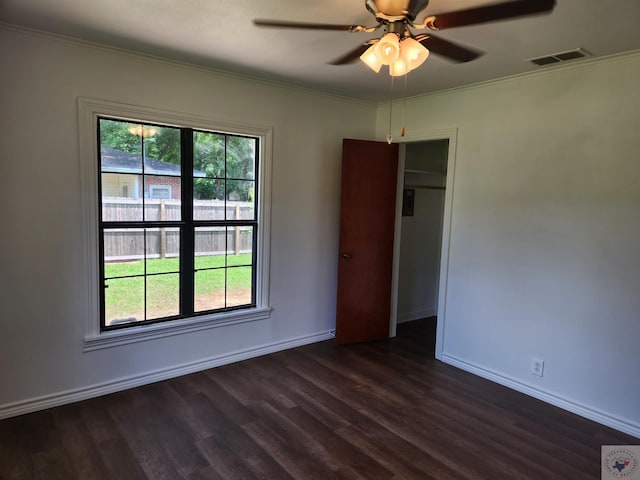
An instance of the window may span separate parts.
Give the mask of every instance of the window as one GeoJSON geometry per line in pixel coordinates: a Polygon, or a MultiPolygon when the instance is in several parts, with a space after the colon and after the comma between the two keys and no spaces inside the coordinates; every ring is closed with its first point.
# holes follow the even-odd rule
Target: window
{"type": "Polygon", "coordinates": [[[88,286],[89,318],[84,351],[239,322],[268,318],[268,220],[269,152],[270,128],[221,126],[206,121],[90,99],[80,99],[83,192],[88,203],[85,212],[85,232],[88,240],[87,269],[96,278],[88,286]]]}
{"type": "Polygon", "coordinates": [[[150,198],[159,199],[171,199],[171,186],[167,186],[151,185],[150,188],[150,198]]]}
{"type": "Polygon", "coordinates": [[[98,128],[101,187],[100,246],[102,260],[100,267],[103,290],[101,298],[101,329],[109,329],[240,308],[255,307],[256,239],[257,231],[255,174],[258,170],[259,139],[254,137],[198,130],[192,128],[155,125],[111,118],[99,118],[98,128]],[[122,175],[126,181],[144,185],[149,194],[140,199],[115,198],[103,187],[122,175]],[[172,185],[183,194],[171,202],[172,185]]]}

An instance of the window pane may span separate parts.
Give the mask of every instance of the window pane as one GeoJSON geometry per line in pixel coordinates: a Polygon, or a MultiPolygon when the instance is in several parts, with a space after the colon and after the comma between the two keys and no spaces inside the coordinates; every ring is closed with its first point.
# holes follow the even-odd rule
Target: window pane
{"type": "Polygon", "coordinates": [[[119,174],[142,174],[142,142],[140,137],[131,133],[128,128],[134,128],[130,122],[106,119],[99,119],[100,139],[100,164],[102,172],[111,172],[119,174]]]}
{"type": "Polygon", "coordinates": [[[252,263],[253,227],[243,226],[239,227],[228,227],[227,244],[227,257],[226,266],[249,265],[253,264],[252,263]]]}
{"type": "Polygon", "coordinates": [[[139,321],[144,320],[144,277],[135,277],[131,278],[111,279],[105,281],[105,325],[110,326],[139,321]]]}
{"type": "MultiPolygon", "coordinates": [[[[105,272],[111,262],[127,262],[132,265],[142,265],[142,263],[130,262],[136,260],[140,260],[144,258],[145,249],[144,244],[144,229],[130,228],[132,229],[105,229],[103,237],[105,272]]],[[[127,275],[133,275],[142,274],[143,270],[134,270],[142,267],[132,267],[132,272],[127,275]]]]}
{"type": "Polygon", "coordinates": [[[140,176],[133,174],[111,173],[101,173],[102,187],[102,194],[103,198],[131,198],[129,199],[140,198],[139,192],[140,188],[139,182],[140,176]]]}
{"type": "Polygon", "coordinates": [[[196,269],[213,268],[221,267],[225,266],[225,257],[227,241],[226,234],[226,227],[199,227],[195,229],[195,258],[194,260],[196,269]]]}
{"type": "MultiPolygon", "coordinates": [[[[200,181],[210,184],[205,188],[201,189],[200,191],[194,190],[193,213],[194,220],[223,220],[225,213],[225,204],[224,200],[225,184],[224,180],[194,179],[195,182],[200,181]]],[[[197,187],[194,184],[194,189],[197,187]]]]}
{"type": "Polygon", "coordinates": [[[144,174],[152,176],[166,176],[181,177],[181,162],[180,131],[178,128],[168,127],[162,127],[142,124],[137,127],[135,135],[139,135],[139,129],[142,128],[144,132],[142,142],[145,161],[144,162],[144,174]]]}
{"type": "Polygon", "coordinates": [[[206,132],[195,131],[194,134],[194,146],[193,173],[194,177],[225,178],[225,135],[206,132]]]}
{"type": "Polygon", "coordinates": [[[177,274],[170,274],[152,275],[148,276],[146,282],[147,286],[146,290],[147,294],[147,319],[151,319],[177,315],[179,314],[179,296],[180,290],[179,275],[177,274]]]}
{"type": "Polygon", "coordinates": [[[179,228],[151,228],[146,230],[146,256],[146,274],[165,273],[177,273],[179,269],[180,237],[180,232],[179,228]]]}
{"type": "Polygon", "coordinates": [[[232,220],[241,219],[242,215],[246,215],[246,202],[242,202],[228,201],[226,204],[226,220],[232,220]]]}
{"type": "Polygon", "coordinates": [[[227,180],[226,189],[226,198],[230,201],[253,202],[254,198],[254,181],[238,180],[227,180]]]}
{"type": "Polygon", "coordinates": [[[226,177],[236,179],[254,179],[255,171],[255,153],[257,140],[253,138],[231,136],[227,136],[227,154],[226,158],[227,162],[227,172],[226,177]]]}
{"type": "Polygon", "coordinates": [[[170,177],[144,176],[144,221],[181,221],[181,182],[180,178],[170,177]]]}
{"type": "Polygon", "coordinates": [[[195,257],[194,262],[194,266],[196,270],[216,268],[223,268],[225,265],[225,256],[222,254],[216,254],[214,255],[199,255],[195,257]]]}
{"type": "Polygon", "coordinates": [[[214,270],[203,270],[195,272],[195,297],[194,310],[195,312],[225,308],[225,269],[216,269],[214,270]]]}
{"type": "Polygon", "coordinates": [[[233,219],[248,220],[255,220],[255,204],[252,202],[238,202],[239,206],[236,207],[236,212],[235,210],[233,219]]]}
{"type": "Polygon", "coordinates": [[[230,307],[244,305],[252,303],[252,267],[235,267],[227,269],[227,295],[226,301],[227,307],[230,307]]]}
{"type": "Polygon", "coordinates": [[[137,175],[109,173],[101,173],[102,187],[102,220],[106,222],[109,221],[139,221],[143,219],[142,200],[139,195],[140,187],[139,183],[141,177],[137,175]]]}
{"type": "Polygon", "coordinates": [[[194,178],[194,194],[193,196],[194,200],[225,200],[225,183],[224,179],[194,178]]]}

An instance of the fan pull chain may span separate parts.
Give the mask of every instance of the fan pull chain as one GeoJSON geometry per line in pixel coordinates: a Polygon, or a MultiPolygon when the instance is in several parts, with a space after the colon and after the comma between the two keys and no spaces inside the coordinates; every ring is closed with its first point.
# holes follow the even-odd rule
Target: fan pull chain
{"type": "Polygon", "coordinates": [[[405,112],[406,108],[407,86],[407,81],[408,73],[404,75],[404,90],[403,95],[402,114],[401,129],[400,133],[401,137],[405,137],[405,112]]]}
{"type": "Polygon", "coordinates": [[[388,132],[386,138],[388,144],[392,144],[393,138],[391,132],[392,115],[393,101],[393,93],[394,77],[390,76],[391,80],[390,89],[390,94],[389,115],[389,119],[388,132]]]}

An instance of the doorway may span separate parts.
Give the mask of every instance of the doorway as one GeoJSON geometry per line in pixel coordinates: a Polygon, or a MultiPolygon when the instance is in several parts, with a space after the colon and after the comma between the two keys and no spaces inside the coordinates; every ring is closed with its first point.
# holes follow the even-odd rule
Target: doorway
{"type": "MultiPolygon", "coordinates": [[[[437,317],[442,232],[448,156],[448,139],[405,144],[405,156],[402,217],[401,226],[398,285],[397,324],[437,317]]],[[[435,347],[435,331],[432,345],[435,347]]]]}
{"type": "Polygon", "coordinates": [[[455,160],[456,130],[411,139],[400,145],[394,255],[393,306],[390,327],[390,336],[395,336],[397,325],[415,320],[437,317],[435,341],[435,357],[440,358],[442,354],[446,316],[446,296],[453,187],[453,179],[455,160]],[[412,209],[407,207],[407,201],[413,202],[412,209]]]}

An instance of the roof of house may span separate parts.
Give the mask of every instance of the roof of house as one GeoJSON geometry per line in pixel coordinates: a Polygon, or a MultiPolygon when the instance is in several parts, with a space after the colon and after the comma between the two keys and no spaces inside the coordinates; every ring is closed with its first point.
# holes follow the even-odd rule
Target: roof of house
{"type": "MultiPolygon", "coordinates": [[[[125,152],[105,147],[101,147],[101,171],[109,173],[118,173],[141,174],[143,173],[141,158],[139,154],[125,152]]],[[[172,176],[181,176],[181,166],[149,157],[145,157],[144,168],[144,174],[172,176]]],[[[194,177],[206,177],[205,173],[194,169],[194,177]]]]}

